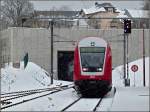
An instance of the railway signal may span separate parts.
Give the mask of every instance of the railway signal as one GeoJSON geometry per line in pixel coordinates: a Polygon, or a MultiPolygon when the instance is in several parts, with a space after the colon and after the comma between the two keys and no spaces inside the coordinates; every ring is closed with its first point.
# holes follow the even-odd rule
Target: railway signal
{"type": "Polygon", "coordinates": [[[125,86],[130,86],[129,72],[129,71],[128,68],[129,70],[128,61],[129,56],[128,51],[128,36],[131,32],[131,20],[127,19],[124,19],[124,72],[125,86]],[[127,77],[126,74],[126,62],[127,64],[127,77]]]}
{"type": "Polygon", "coordinates": [[[131,33],[131,20],[127,19],[125,19],[124,22],[124,33],[131,33]]]}

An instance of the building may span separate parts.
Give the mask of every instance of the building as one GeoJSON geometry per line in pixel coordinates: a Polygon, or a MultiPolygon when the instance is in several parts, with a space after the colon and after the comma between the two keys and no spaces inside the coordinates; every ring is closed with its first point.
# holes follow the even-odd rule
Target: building
{"type": "Polygon", "coordinates": [[[120,28],[118,24],[116,26],[115,22],[116,24],[116,21],[112,19],[115,18],[119,15],[120,11],[119,13],[118,10],[110,3],[104,3],[100,4],[96,2],[94,6],[88,9],[81,9],[81,12],[80,13],[82,17],[89,18],[88,20],[87,18],[87,21],[88,25],[94,28],[99,29],[99,28],[103,29],[107,29],[111,27],[115,27],[120,28]],[[100,18],[110,18],[108,19],[98,19],[100,18]],[[97,19],[90,19],[92,18],[99,18],[97,19]]]}
{"type": "Polygon", "coordinates": [[[143,28],[143,27],[143,23],[145,26],[144,26],[145,28],[149,28],[149,21],[148,10],[143,10],[127,9],[121,10],[115,7],[110,3],[105,3],[99,4],[97,1],[94,6],[88,9],[81,9],[80,14],[80,16],[84,18],[89,18],[85,20],[89,26],[93,28],[99,29],[99,28],[103,29],[114,28],[123,28],[124,24],[123,18],[124,19],[128,18],[132,20],[132,28],[143,28]],[[96,19],[90,19],[92,18],[98,18],[96,19]]]}

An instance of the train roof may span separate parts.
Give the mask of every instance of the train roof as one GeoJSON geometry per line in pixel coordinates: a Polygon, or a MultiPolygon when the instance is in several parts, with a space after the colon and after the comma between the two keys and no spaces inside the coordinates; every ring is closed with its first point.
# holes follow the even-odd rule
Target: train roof
{"type": "Polygon", "coordinates": [[[78,43],[79,48],[80,47],[94,47],[92,46],[101,47],[106,47],[107,46],[107,42],[103,39],[99,37],[87,37],[83,39],[78,43]]]}

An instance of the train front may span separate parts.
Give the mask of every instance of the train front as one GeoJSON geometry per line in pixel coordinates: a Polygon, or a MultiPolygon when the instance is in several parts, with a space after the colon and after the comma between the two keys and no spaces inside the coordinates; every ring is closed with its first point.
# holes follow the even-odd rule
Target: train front
{"type": "Polygon", "coordinates": [[[103,96],[108,91],[111,89],[112,81],[112,75],[111,77],[112,71],[112,67],[111,50],[107,42],[100,38],[96,37],[89,37],[81,40],[78,44],[75,50],[74,57],[74,81],[76,90],[82,94],[82,96],[103,96]]]}

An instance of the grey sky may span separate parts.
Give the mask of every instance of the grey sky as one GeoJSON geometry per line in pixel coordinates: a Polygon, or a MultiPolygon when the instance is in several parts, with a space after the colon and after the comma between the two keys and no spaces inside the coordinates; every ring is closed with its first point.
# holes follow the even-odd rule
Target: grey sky
{"type": "MultiPolygon", "coordinates": [[[[79,1],[61,1],[63,0],[57,1],[59,0],[55,1],[49,1],[51,0],[47,1],[49,0],[45,1],[39,0],[37,1],[32,1],[32,3],[33,3],[36,10],[49,10],[53,8],[54,7],[59,8],[63,6],[67,6],[69,7],[73,10],[80,10],[82,8],[88,8],[93,6],[96,1],[85,1],[87,0],[79,1]]],[[[112,1],[114,0],[108,1],[104,0],[101,0],[97,1],[98,3],[111,2],[114,6],[119,8],[122,9],[126,9],[124,8],[131,9],[141,9],[139,8],[143,7],[144,2],[142,1],[144,0],[139,1],[141,0],[137,1],[136,0],[128,1],[130,0],[122,1],[122,0],[120,1],[116,0],[112,1]]]]}

